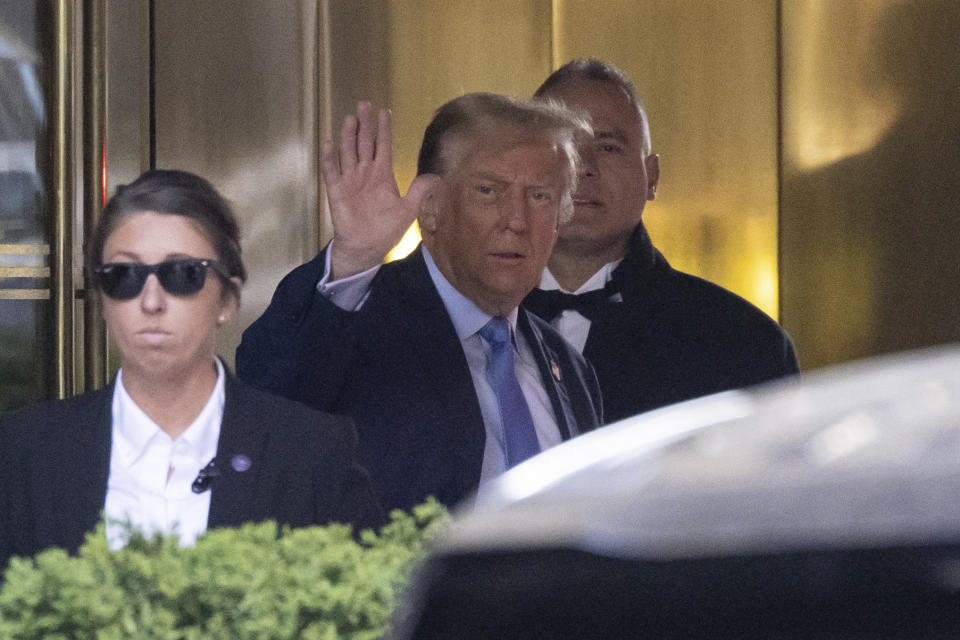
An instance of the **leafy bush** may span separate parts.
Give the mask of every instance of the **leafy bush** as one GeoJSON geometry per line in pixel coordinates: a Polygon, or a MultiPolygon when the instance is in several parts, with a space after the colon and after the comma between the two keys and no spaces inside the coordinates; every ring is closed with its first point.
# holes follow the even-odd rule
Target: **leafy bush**
{"type": "Polygon", "coordinates": [[[12,558],[0,594],[0,638],[57,640],[76,639],[119,640],[128,638],[173,640],[228,639],[377,639],[386,633],[401,589],[426,553],[426,547],[447,520],[445,510],[432,500],[408,514],[396,510],[379,535],[365,530],[357,542],[346,524],[288,530],[270,522],[213,530],[202,536],[193,548],[180,548],[175,537],[133,535],[127,547],[109,552],[102,524],[87,537],[76,558],[57,548],[43,551],[32,559],[12,558]]]}

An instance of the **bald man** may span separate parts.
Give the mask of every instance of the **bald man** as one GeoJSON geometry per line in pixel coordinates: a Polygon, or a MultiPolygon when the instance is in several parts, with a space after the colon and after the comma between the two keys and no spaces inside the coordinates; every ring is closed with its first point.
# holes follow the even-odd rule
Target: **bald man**
{"type": "Polygon", "coordinates": [[[581,145],[581,172],[574,198],[575,212],[571,222],[560,227],[558,239],[539,286],[524,301],[524,306],[549,322],[594,365],[601,389],[607,423],[661,406],[725,390],[749,386],[799,372],[791,338],[766,314],[739,296],[705,280],[674,270],[652,243],[641,219],[646,203],[655,199],[660,174],[659,157],[652,153],[648,119],[632,84],[620,70],[599,60],[573,60],[550,75],[534,96],[553,99],[590,118],[595,135],[590,145],[581,145]]]}

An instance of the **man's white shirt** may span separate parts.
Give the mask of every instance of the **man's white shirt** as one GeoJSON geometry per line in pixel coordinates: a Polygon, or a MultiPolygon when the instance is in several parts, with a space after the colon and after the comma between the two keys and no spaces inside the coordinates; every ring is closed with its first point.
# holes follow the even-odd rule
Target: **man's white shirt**
{"type": "MultiPolygon", "coordinates": [[[[587,340],[591,322],[576,310],[565,310],[551,321],[551,325],[559,333],[582,354],[587,340]]],[[[577,295],[604,288],[611,278],[614,269],[620,264],[621,260],[617,260],[606,264],[582,285],[576,291],[570,292],[563,289],[550,271],[545,268],[538,288],[545,290],[556,290],[577,295]]]]}

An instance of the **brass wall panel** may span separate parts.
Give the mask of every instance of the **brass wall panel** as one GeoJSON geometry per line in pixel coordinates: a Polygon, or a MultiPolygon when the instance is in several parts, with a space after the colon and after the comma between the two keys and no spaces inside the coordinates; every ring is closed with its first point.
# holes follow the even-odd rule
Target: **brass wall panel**
{"type": "MultiPolygon", "coordinates": [[[[105,96],[105,118],[103,171],[101,187],[107,200],[119,185],[129,183],[149,167],[150,129],[150,49],[149,0],[106,0],[105,21],[105,64],[106,82],[102,90],[105,96]]],[[[101,367],[107,380],[111,379],[120,363],[119,351],[108,341],[101,347],[99,343],[107,332],[101,320],[88,327],[87,332],[101,334],[94,338],[85,337],[85,349],[92,343],[95,347],[87,357],[86,368],[90,379],[86,387],[93,388],[100,380],[101,367]]],[[[87,310],[85,322],[102,314],[98,304],[87,310]]],[[[98,214],[87,221],[88,225],[99,219],[98,214]]],[[[87,148],[86,153],[94,153],[87,148]]]]}
{"type": "MultiPolygon", "coordinates": [[[[402,193],[416,174],[416,159],[424,130],[437,106],[466,92],[485,91],[527,97],[550,70],[551,42],[551,0],[487,0],[480,2],[437,0],[329,0],[329,89],[330,108],[326,130],[336,135],[343,116],[352,113],[358,100],[370,100],[374,105],[392,108],[394,127],[394,153],[397,179],[402,193]]],[[[413,248],[418,238],[414,230],[390,257],[400,257],[413,248]]]]}
{"type": "MultiPolygon", "coordinates": [[[[778,304],[806,369],[877,352],[960,339],[958,276],[954,244],[958,234],[958,47],[960,4],[949,0],[523,0],[282,0],[234,0],[227,11],[219,0],[167,0],[155,3],[157,166],[187,168],[211,179],[235,204],[244,232],[244,252],[251,275],[241,313],[221,342],[220,352],[230,360],[242,329],[262,311],[282,274],[312,256],[329,232],[322,221],[317,154],[319,136],[335,136],[342,118],[360,98],[393,108],[398,182],[403,191],[412,178],[422,131],[437,105],[463,92],[481,90],[528,96],[552,68],[577,55],[599,57],[620,65],[636,83],[650,114],[655,151],[661,155],[662,184],[644,216],[657,244],[675,266],[725,285],[777,316],[778,304]],[[778,265],[778,189],[781,220],[778,265]]],[[[128,160],[115,170],[111,162],[143,151],[140,144],[120,154],[107,154],[110,187],[135,175],[128,160]]],[[[108,76],[120,79],[119,60],[107,52],[108,76]]],[[[130,131],[143,141],[142,117],[130,131]]],[[[108,142],[123,129],[107,125],[108,142]]],[[[108,112],[123,99],[108,96],[108,112]]]]}
{"type": "Polygon", "coordinates": [[[654,150],[661,157],[661,179],[656,201],[649,204],[643,216],[655,242],[675,267],[701,276],[734,290],[776,317],[778,304],[777,269],[777,4],[770,0],[605,0],[556,0],[555,48],[558,65],[573,57],[596,57],[620,65],[634,82],[649,112],[654,150]]]}
{"type": "MultiPolygon", "coordinates": [[[[321,0],[319,4],[319,20],[318,39],[320,84],[318,89],[320,139],[336,139],[344,116],[355,111],[357,101],[366,100],[375,106],[390,106],[390,75],[393,64],[390,54],[390,33],[389,8],[387,0],[321,0]]],[[[319,173],[320,204],[323,210],[320,239],[323,244],[332,236],[333,231],[319,173]]]]}
{"type": "MultiPolygon", "coordinates": [[[[83,237],[88,237],[98,222],[106,197],[106,31],[106,0],[85,0],[83,7],[83,51],[82,74],[83,81],[82,174],[83,215],[82,220],[83,237]]],[[[80,277],[83,303],[82,332],[83,376],[81,389],[90,390],[105,386],[108,377],[107,364],[106,332],[103,320],[99,293],[80,277]]],[[[77,257],[77,264],[83,264],[83,242],[77,257]]]]}
{"type": "Polygon", "coordinates": [[[448,100],[470,91],[488,91],[527,97],[550,69],[551,9],[550,0],[487,0],[480,2],[437,0],[328,0],[330,74],[329,85],[331,107],[329,129],[336,136],[343,116],[354,111],[357,100],[370,100],[374,105],[392,108],[394,121],[394,147],[398,181],[404,188],[415,175],[416,158],[424,130],[435,109],[448,100]]]}
{"type": "Polygon", "coordinates": [[[155,94],[157,167],[187,169],[207,178],[233,203],[242,229],[244,258],[250,276],[240,312],[220,333],[218,352],[231,364],[242,330],[263,312],[281,275],[313,256],[317,246],[317,59],[317,3],[313,0],[289,0],[282,2],[255,0],[165,0],[155,3],[155,94]]]}
{"type": "Polygon", "coordinates": [[[107,0],[105,20],[106,38],[106,122],[105,141],[106,196],[112,195],[118,185],[129,183],[149,167],[150,116],[149,101],[150,64],[149,51],[149,0],[107,0]]]}
{"type": "Polygon", "coordinates": [[[54,358],[50,394],[58,399],[68,397],[74,394],[75,372],[74,351],[76,326],[76,318],[74,302],[75,288],[73,265],[74,242],[75,192],[76,177],[74,155],[76,53],[75,49],[76,19],[74,3],[68,0],[57,0],[53,6],[53,27],[56,47],[52,74],[53,78],[50,101],[50,124],[52,141],[51,158],[51,183],[50,187],[52,228],[50,251],[50,298],[52,305],[52,335],[50,339],[54,358]]]}
{"type": "Polygon", "coordinates": [[[483,2],[452,2],[441,0],[413,0],[391,3],[391,106],[397,116],[396,127],[397,175],[402,183],[407,184],[416,174],[416,158],[424,131],[436,108],[448,100],[468,92],[485,91],[527,97],[550,70],[551,10],[549,0],[487,0],[483,2]]]}
{"type": "Polygon", "coordinates": [[[956,254],[960,232],[960,130],[960,47],[960,4],[949,0],[862,0],[842,3],[823,0],[784,0],[783,5],[783,122],[782,249],[783,321],[795,339],[802,362],[809,368],[890,351],[960,340],[960,262],[956,254]]]}

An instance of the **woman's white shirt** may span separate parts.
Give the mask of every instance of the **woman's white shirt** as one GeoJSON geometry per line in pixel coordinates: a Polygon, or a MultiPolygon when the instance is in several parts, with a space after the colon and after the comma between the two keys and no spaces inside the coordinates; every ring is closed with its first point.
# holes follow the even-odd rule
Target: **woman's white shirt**
{"type": "Polygon", "coordinates": [[[121,369],[117,374],[112,401],[112,434],[109,476],[105,504],[107,538],[111,549],[119,549],[127,543],[125,522],[148,535],[158,531],[164,534],[178,533],[180,546],[191,546],[207,528],[211,495],[210,489],[198,494],[192,491],[191,486],[199,471],[215,457],[222,422],[225,394],[225,372],[219,360],[215,359],[218,375],[216,384],[205,406],[188,428],[175,440],[162,430],[136,405],[123,386],[121,369]]]}

